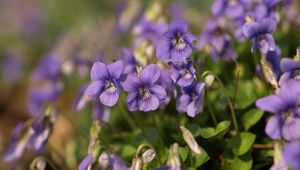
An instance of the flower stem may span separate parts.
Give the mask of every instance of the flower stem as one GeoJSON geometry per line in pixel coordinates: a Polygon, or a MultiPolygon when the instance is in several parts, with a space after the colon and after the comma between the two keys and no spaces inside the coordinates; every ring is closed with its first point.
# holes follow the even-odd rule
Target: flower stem
{"type": "Polygon", "coordinates": [[[216,127],[218,123],[214,112],[211,107],[212,106],[208,106],[209,112],[213,121],[213,122],[216,127]]]}

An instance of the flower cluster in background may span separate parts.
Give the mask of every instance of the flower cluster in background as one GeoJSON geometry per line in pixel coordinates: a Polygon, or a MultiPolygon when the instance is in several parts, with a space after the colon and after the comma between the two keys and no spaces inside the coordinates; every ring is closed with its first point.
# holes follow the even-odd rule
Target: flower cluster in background
{"type": "Polygon", "coordinates": [[[87,170],[94,169],[131,170],[231,169],[236,170],[261,169],[284,170],[300,170],[300,46],[299,22],[300,12],[300,3],[296,0],[217,0],[204,2],[159,0],[149,1],[130,0],[114,1],[89,1],[75,0],[73,4],[58,0],[41,2],[34,0],[20,2],[6,0],[0,3],[0,19],[0,29],[6,30],[0,33],[1,76],[0,97],[0,133],[0,169],[72,169],[87,170]],[[80,11],[80,15],[74,15],[74,11],[80,11]]]}

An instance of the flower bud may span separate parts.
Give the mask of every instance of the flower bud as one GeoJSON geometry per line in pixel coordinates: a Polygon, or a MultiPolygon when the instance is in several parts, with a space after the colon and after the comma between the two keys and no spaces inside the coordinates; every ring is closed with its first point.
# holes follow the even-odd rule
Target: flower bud
{"type": "Polygon", "coordinates": [[[276,90],[279,89],[278,83],[277,81],[277,77],[275,73],[273,71],[270,65],[266,60],[265,57],[262,57],[260,62],[261,62],[262,71],[266,81],[272,85],[276,90]]]}
{"type": "Polygon", "coordinates": [[[146,164],[152,161],[156,155],[155,151],[153,150],[155,149],[148,149],[148,150],[144,152],[142,156],[144,164],[146,164]]]}
{"type": "Polygon", "coordinates": [[[109,155],[107,152],[102,152],[98,160],[99,164],[100,164],[102,169],[107,169],[109,165],[110,156],[109,155]]]}
{"type": "Polygon", "coordinates": [[[204,80],[205,84],[209,87],[211,86],[214,81],[215,78],[213,74],[208,73],[205,77],[204,80]]]}
{"type": "Polygon", "coordinates": [[[200,147],[193,136],[191,132],[182,125],[181,124],[180,128],[183,134],[183,137],[186,142],[192,151],[197,154],[201,154],[202,152],[200,147]]]}
{"type": "Polygon", "coordinates": [[[181,165],[180,161],[179,154],[178,144],[176,143],[174,143],[174,144],[170,146],[169,155],[168,159],[167,164],[170,168],[170,169],[175,170],[179,170],[181,169],[181,165]]]}
{"type": "Polygon", "coordinates": [[[33,170],[45,170],[46,168],[47,163],[45,159],[42,157],[36,157],[32,162],[30,165],[30,168],[28,169],[33,170]]]}
{"type": "Polygon", "coordinates": [[[133,159],[132,168],[130,169],[135,170],[142,170],[144,165],[143,158],[141,157],[137,157],[133,159]]]}

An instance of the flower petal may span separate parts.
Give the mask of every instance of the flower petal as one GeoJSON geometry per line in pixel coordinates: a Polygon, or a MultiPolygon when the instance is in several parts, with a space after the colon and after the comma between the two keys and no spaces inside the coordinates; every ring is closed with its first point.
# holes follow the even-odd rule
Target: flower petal
{"type": "Polygon", "coordinates": [[[132,111],[137,111],[138,109],[138,101],[137,103],[138,99],[138,92],[130,92],[127,97],[126,100],[126,102],[128,110],[134,112],[132,111]]]}
{"type": "Polygon", "coordinates": [[[260,23],[260,32],[263,33],[271,33],[275,31],[276,29],[276,21],[273,19],[269,18],[265,18],[261,20],[260,23]]]}
{"type": "Polygon", "coordinates": [[[254,22],[248,22],[250,23],[245,23],[242,28],[242,31],[244,35],[248,38],[252,38],[258,35],[260,30],[258,29],[260,29],[260,25],[258,23],[254,22]]]}
{"type": "Polygon", "coordinates": [[[294,71],[296,69],[300,69],[300,61],[294,61],[293,59],[287,58],[283,58],[280,63],[280,67],[283,72],[292,71],[294,71]]]}
{"type": "Polygon", "coordinates": [[[111,78],[119,79],[122,73],[123,73],[124,67],[124,62],[121,60],[119,60],[115,62],[108,65],[107,66],[108,71],[110,76],[111,76],[111,78]]]}
{"type": "Polygon", "coordinates": [[[111,107],[115,105],[117,102],[119,97],[119,93],[120,93],[118,89],[115,90],[117,91],[112,92],[108,89],[107,89],[103,91],[100,96],[100,100],[103,105],[111,107]]]}
{"type": "Polygon", "coordinates": [[[284,139],[288,141],[299,140],[300,138],[300,130],[299,132],[300,126],[300,119],[298,117],[295,117],[291,118],[287,118],[283,124],[282,129],[282,135],[284,139]]]}
{"type": "Polygon", "coordinates": [[[171,52],[171,60],[174,62],[182,62],[186,61],[186,57],[187,59],[192,53],[192,49],[188,44],[184,49],[180,50],[172,49],[171,52]]]}
{"type": "Polygon", "coordinates": [[[159,106],[159,102],[158,98],[154,95],[151,96],[147,98],[141,98],[138,103],[139,107],[139,110],[142,111],[146,112],[151,111],[152,111],[156,110],[159,106]]]}
{"type": "Polygon", "coordinates": [[[93,82],[87,87],[86,92],[86,93],[89,98],[94,100],[94,99],[98,98],[100,94],[103,90],[104,86],[103,82],[99,81],[95,81],[93,82]]]}
{"type": "Polygon", "coordinates": [[[154,64],[151,64],[149,65],[143,69],[140,75],[140,79],[141,79],[143,83],[149,83],[149,85],[152,85],[153,84],[159,79],[160,75],[160,71],[158,67],[154,64]]]}
{"type": "Polygon", "coordinates": [[[90,75],[92,80],[94,81],[101,80],[105,80],[109,78],[107,77],[109,77],[107,68],[105,64],[101,62],[97,62],[93,64],[90,75]]]}
{"type": "Polygon", "coordinates": [[[167,61],[170,60],[170,54],[171,44],[166,39],[163,39],[159,40],[159,41],[156,46],[156,55],[159,60],[167,61]]]}
{"type": "Polygon", "coordinates": [[[270,95],[272,96],[268,96],[257,100],[256,102],[256,106],[261,109],[272,113],[277,113],[281,112],[281,110],[285,107],[282,101],[278,95],[270,95]]]}
{"type": "Polygon", "coordinates": [[[93,153],[92,155],[91,153],[89,154],[83,159],[78,168],[80,170],[88,170],[88,167],[92,165],[94,161],[93,153]]]}
{"type": "Polygon", "coordinates": [[[155,85],[150,88],[151,92],[152,92],[156,95],[160,102],[163,102],[166,98],[166,91],[162,86],[158,85],[155,85]]]}
{"type": "Polygon", "coordinates": [[[265,133],[273,139],[276,140],[276,139],[280,139],[281,137],[281,132],[280,130],[282,125],[281,124],[281,120],[280,115],[275,115],[271,117],[268,121],[265,128],[265,133]]]}
{"type": "Polygon", "coordinates": [[[176,104],[176,110],[179,112],[187,112],[187,108],[189,104],[192,100],[192,99],[189,95],[185,94],[182,95],[177,99],[176,104]]]}
{"type": "Polygon", "coordinates": [[[131,92],[138,91],[138,87],[139,88],[141,83],[139,78],[138,78],[136,74],[129,74],[127,77],[126,81],[121,83],[121,85],[126,92],[131,92]]]}

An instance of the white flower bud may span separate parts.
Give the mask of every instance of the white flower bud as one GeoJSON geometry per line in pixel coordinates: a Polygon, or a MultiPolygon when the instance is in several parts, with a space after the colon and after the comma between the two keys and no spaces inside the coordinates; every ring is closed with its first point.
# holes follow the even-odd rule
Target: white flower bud
{"type": "Polygon", "coordinates": [[[155,151],[153,150],[155,149],[148,149],[148,150],[144,152],[142,156],[144,164],[146,164],[152,161],[156,155],[155,151]]]}
{"type": "Polygon", "coordinates": [[[202,152],[200,147],[193,136],[191,132],[182,125],[181,124],[180,128],[183,134],[183,137],[186,142],[192,151],[197,154],[201,154],[202,152]]]}

